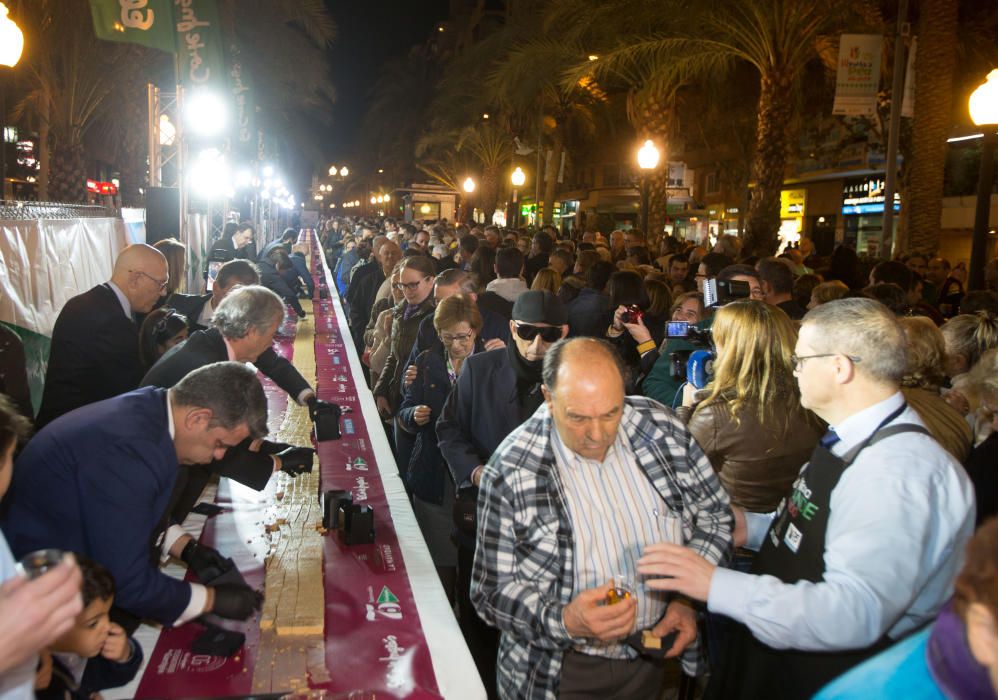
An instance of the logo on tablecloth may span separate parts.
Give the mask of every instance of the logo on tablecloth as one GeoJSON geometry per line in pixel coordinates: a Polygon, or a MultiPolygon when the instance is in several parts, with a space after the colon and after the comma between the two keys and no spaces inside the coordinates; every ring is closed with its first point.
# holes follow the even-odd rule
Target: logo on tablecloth
{"type": "Polygon", "coordinates": [[[221,668],[227,662],[227,657],[191,653],[182,649],[170,649],[163,656],[157,668],[157,673],[161,675],[168,675],[181,672],[207,673],[221,668]]]}
{"type": "Polygon", "coordinates": [[[366,619],[369,621],[374,621],[380,617],[392,620],[401,620],[403,617],[402,609],[398,599],[387,586],[383,586],[377,598],[375,600],[373,587],[368,587],[369,603],[366,604],[366,619]]]}
{"type": "Polygon", "coordinates": [[[353,421],[349,418],[343,418],[343,431],[345,434],[352,435],[355,433],[355,427],[353,421]]]}
{"type": "Polygon", "coordinates": [[[395,635],[389,635],[382,639],[387,657],[381,657],[379,660],[387,663],[388,669],[386,677],[386,685],[390,688],[399,688],[409,684],[409,675],[406,670],[406,667],[400,663],[404,658],[406,649],[400,646],[395,635]]]}
{"type": "Polygon", "coordinates": [[[346,462],[346,471],[368,471],[368,466],[366,461],[361,457],[357,457],[350,461],[346,462]]]}
{"type": "Polygon", "coordinates": [[[354,500],[358,502],[367,500],[368,496],[368,481],[363,477],[357,477],[355,481],[356,485],[356,490],[354,494],[354,500]]]}

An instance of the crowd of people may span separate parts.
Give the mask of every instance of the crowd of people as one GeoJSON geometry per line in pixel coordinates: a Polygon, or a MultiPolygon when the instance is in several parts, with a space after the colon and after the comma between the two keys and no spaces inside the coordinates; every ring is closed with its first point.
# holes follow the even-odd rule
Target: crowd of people
{"type": "MultiPolygon", "coordinates": [[[[427,547],[490,698],[660,697],[668,658],[678,660],[686,677],[705,677],[708,698],[812,698],[908,697],[915,677],[922,697],[987,698],[998,685],[998,314],[998,260],[987,265],[988,289],[966,291],[965,270],[937,257],[911,255],[900,261],[863,261],[847,245],[818,256],[807,239],[772,258],[744,255],[735,236],[722,236],[711,249],[667,236],[652,241],[636,230],[563,234],[550,225],[533,232],[462,224],[338,218],[320,222],[319,241],[349,322],[350,334],[427,547]]],[[[257,370],[315,416],[326,409],[311,385],[271,345],[288,312],[304,318],[299,300],[316,292],[294,229],[256,251],[252,225],[232,222],[211,250],[203,294],[182,294],[187,251],[175,240],[123,248],[107,281],[69,300],[56,321],[40,410],[33,413],[17,335],[0,337],[0,496],[0,698],[82,697],[130,681],[143,659],[132,633],[143,619],[176,626],[207,614],[246,620],[260,607],[263,593],[232,580],[226,555],[196,540],[180,527],[212,479],[224,476],[261,490],[277,470],[295,477],[313,467],[313,449],[267,440],[267,407],[257,370]],[[160,570],[172,556],[193,574],[183,582],[160,570]],[[56,552],[43,571],[29,568],[39,551],[56,552]]]]}
{"type": "Polygon", "coordinates": [[[998,259],[988,264],[986,290],[966,291],[966,269],[938,257],[916,254],[895,261],[865,260],[844,244],[822,257],[806,238],[771,258],[742,254],[738,237],[724,235],[710,248],[667,236],[652,241],[635,229],[565,234],[550,226],[531,232],[479,225],[337,218],[324,223],[320,236],[390,443],[436,569],[491,697],[659,697],[664,683],[662,657],[680,659],[687,676],[708,675],[706,698],[869,697],[866,687],[905,688],[902,669],[917,663],[937,697],[993,697],[998,683],[998,535],[995,469],[998,432],[998,259]]]}
{"type": "Polygon", "coordinates": [[[205,270],[206,294],[184,294],[177,291],[186,274],[187,248],[176,240],[126,246],[116,258],[109,280],[70,299],[60,311],[54,327],[40,408],[35,416],[27,388],[23,346],[15,334],[5,335],[0,354],[3,382],[0,409],[0,689],[1,698],[86,698],[130,682],[142,663],[143,651],[132,635],[142,620],[174,626],[208,615],[244,621],[261,608],[263,594],[242,582],[226,554],[194,539],[181,526],[211,480],[222,475],[261,490],[278,470],[294,477],[312,470],[315,454],[311,445],[293,445],[267,440],[267,401],[256,371],[268,376],[313,418],[328,408],[293,365],[273,351],[272,342],[290,307],[299,318],[305,315],[297,297],[314,293],[313,280],[293,229],[255,253],[251,226],[232,223],[211,252],[218,269],[205,270]],[[184,563],[193,575],[186,581],[166,575],[160,566],[171,558],[184,563]]]}

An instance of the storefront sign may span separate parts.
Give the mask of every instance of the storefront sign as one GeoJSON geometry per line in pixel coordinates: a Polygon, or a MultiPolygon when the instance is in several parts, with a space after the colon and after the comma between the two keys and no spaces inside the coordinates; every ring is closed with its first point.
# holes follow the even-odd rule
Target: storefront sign
{"type": "Polygon", "coordinates": [[[796,219],[803,218],[805,210],[807,194],[807,190],[803,189],[785,190],[781,191],[781,202],[780,219],[796,219]]]}
{"type": "MultiPolygon", "coordinates": [[[[869,179],[857,179],[847,180],[843,189],[843,199],[842,214],[847,215],[883,213],[885,198],[884,191],[885,184],[883,178],[871,178],[869,179]]],[[[900,194],[895,192],[894,197],[894,212],[900,211],[900,194]]]]}
{"type": "Polygon", "coordinates": [[[882,36],[878,35],[843,34],[840,39],[839,53],[837,67],[836,90],[832,115],[851,116],[872,116],[876,114],[877,96],[879,90],[882,36]]]}

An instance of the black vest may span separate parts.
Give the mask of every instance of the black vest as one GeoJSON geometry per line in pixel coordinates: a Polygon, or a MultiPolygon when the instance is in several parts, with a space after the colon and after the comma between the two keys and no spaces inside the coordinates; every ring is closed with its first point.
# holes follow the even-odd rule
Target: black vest
{"type": "MultiPolygon", "coordinates": [[[[884,420],[870,436],[840,458],[819,443],[788,495],[782,500],[753,565],[753,573],[773,576],[790,585],[804,580],[815,583],[823,581],[825,570],[825,540],[829,518],[831,495],[845,470],[849,468],[863,449],[893,435],[910,432],[928,434],[925,428],[912,424],[900,424],[884,428],[904,411],[905,404],[884,420]]],[[[720,667],[713,672],[705,697],[716,700],[806,700],[830,681],[890,645],[892,641],[885,635],[868,647],[854,650],[823,652],[773,649],[756,639],[745,625],[732,624],[723,641],[720,667]]]]}

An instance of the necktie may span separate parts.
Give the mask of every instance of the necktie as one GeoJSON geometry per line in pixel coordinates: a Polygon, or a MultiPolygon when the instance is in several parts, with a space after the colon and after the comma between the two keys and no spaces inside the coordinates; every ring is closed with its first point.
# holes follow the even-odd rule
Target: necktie
{"type": "Polygon", "coordinates": [[[839,442],[841,439],[836,433],[833,428],[830,428],[820,440],[820,444],[825,448],[830,450],[832,446],[839,442]]]}

